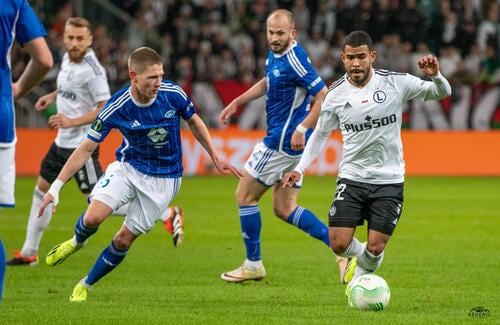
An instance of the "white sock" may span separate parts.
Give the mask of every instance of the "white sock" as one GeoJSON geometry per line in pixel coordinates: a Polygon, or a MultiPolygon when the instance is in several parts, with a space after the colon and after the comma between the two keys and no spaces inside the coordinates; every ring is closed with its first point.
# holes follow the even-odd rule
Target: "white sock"
{"type": "Polygon", "coordinates": [[[362,254],[365,249],[366,245],[366,243],[362,243],[356,238],[354,236],[349,246],[346,250],[346,251],[340,254],[337,255],[345,257],[349,258],[356,257],[357,257],[362,254]]]}
{"type": "Polygon", "coordinates": [[[247,259],[246,259],[244,263],[244,266],[248,269],[256,271],[256,270],[260,269],[263,265],[262,260],[256,261],[251,261],[247,259]]]}
{"type": "Polygon", "coordinates": [[[79,284],[81,284],[86,288],[89,290],[91,290],[93,286],[89,284],[86,283],[87,277],[86,275],[84,278],[79,281],[79,284]]]}
{"type": "Polygon", "coordinates": [[[168,207],[162,214],[160,218],[160,220],[164,222],[173,215],[174,211],[173,207],[168,207]]]}
{"type": "Polygon", "coordinates": [[[38,251],[41,240],[44,232],[48,226],[51,220],[52,216],[52,204],[47,205],[42,216],[38,219],[38,214],[44,194],[44,193],[35,186],[32,202],[31,208],[28,220],[26,238],[21,251],[21,255],[26,257],[30,257],[36,255],[38,251]]]}
{"type": "Polygon", "coordinates": [[[374,255],[365,248],[364,253],[357,257],[357,265],[362,268],[368,271],[369,272],[374,272],[379,268],[382,263],[384,254],[384,252],[378,255],[374,255]]]}

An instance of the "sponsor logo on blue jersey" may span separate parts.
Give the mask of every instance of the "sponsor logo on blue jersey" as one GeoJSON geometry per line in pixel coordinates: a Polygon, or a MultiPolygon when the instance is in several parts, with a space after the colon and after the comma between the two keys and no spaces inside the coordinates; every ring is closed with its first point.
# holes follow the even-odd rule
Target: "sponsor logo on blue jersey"
{"type": "MultiPolygon", "coordinates": [[[[165,118],[170,118],[174,116],[175,116],[175,110],[171,110],[167,111],[164,115],[165,118]]],[[[189,107],[188,108],[189,110],[189,107]]]]}
{"type": "Polygon", "coordinates": [[[153,143],[157,144],[161,144],[164,140],[166,137],[168,133],[169,132],[162,127],[159,128],[153,128],[149,131],[148,136],[153,143]]]}

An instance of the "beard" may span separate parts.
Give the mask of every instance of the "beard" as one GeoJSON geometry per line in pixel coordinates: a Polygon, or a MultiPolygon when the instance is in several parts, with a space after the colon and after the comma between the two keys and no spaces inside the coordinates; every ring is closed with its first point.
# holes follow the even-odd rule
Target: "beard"
{"type": "Polygon", "coordinates": [[[73,49],[68,51],[68,55],[71,62],[81,62],[83,59],[87,51],[83,52],[79,50],[77,50],[73,49]]]}
{"type": "Polygon", "coordinates": [[[270,43],[270,49],[276,54],[281,54],[289,47],[290,43],[290,38],[287,39],[287,40],[280,44],[281,43],[277,42],[270,43]]]}
{"type": "Polygon", "coordinates": [[[371,69],[371,65],[365,69],[351,69],[349,75],[349,77],[352,83],[356,85],[364,85],[368,79],[370,74],[371,69]]]}

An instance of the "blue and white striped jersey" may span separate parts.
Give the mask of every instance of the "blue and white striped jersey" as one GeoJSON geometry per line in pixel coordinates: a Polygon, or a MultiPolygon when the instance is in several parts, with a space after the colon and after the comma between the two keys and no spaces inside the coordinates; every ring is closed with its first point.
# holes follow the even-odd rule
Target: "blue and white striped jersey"
{"type": "Polygon", "coordinates": [[[47,35],[45,29],[39,20],[35,13],[26,0],[8,0],[1,3],[0,18],[0,98],[0,146],[6,146],[13,145],[16,139],[15,134],[15,128],[14,105],[12,95],[12,87],[10,54],[14,38],[22,45],[39,37],[44,37],[47,35]]]}
{"type": "Polygon", "coordinates": [[[135,101],[130,92],[130,85],[126,86],[113,95],[103,108],[92,125],[86,137],[98,143],[102,142],[112,129],[116,129],[122,134],[123,140],[121,145],[116,152],[117,160],[126,162],[142,173],[157,177],[177,178],[182,176],[183,169],[182,162],[182,148],[180,134],[180,118],[188,120],[195,114],[196,110],[191,100],[181,88],[173,82],[164,80],[155,99],[146,104],[141,104],[135,101]]]}
{"type": "MultiPolygon", "coordinates": [[[[267,57],[266,66],[267,92],[266,95],[267,133],[263,141],[265,145],[272,149],[283,152],[292,156],[302,155],[302,151],[295,151],[290,148],[291,137],[298,124],[303,121],[308,114],[310,107],[310,96],[315,96],[325,85],[324,81],[321,79],[313,67],[305,50],[298,44],[294,40],[294,44],[282,54],[276,54],[270,50],[267,57]]],[[[311,132],[311,130],[306,135],[306,141],[311,132]]]]}

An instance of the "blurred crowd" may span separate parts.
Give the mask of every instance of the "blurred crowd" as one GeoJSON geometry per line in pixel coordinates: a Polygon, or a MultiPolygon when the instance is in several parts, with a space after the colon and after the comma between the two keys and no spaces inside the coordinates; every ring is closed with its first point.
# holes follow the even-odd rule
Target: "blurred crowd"
{"type": "MultiPolygon", "coordinates": [[[[82,14],[95,26],[93,47],[102,64],[106,67],[112,90],[116,90],[128,82],[127,58],[131,50],[144,45],[157,49],[164,59],[166,78],[177,82],[184,87],[198,105],[205,120],[211,127],[219,127],[216,117],[225,104],[213,85],[219,82],[230,81],[249,86],[262,77],[268,50],[265,29],[267,14],[275,8],[287,8],[295,14],[298,42],[305,47],[318,73],[329,83],[335,80],[344,73],[340,58],[340,51],[344,36],[352,30],[366,30],[376,42],[377,57],[375,67],[421,75],[416,63],[418,57],[430,53],[438,56],[443,74],[452,82],[454,89],[453,96],[449,101],[408,107],[409,126],[415,129],[490,129],[500,105],[500,0],[253,0],[109,0],[117,7],[133,19],[127,23],[116,19],[110,19],[96,3],[89,1],[89,8],[82,14]]],[[[56,61],[55,68],[48,78],[55,78],[64,50],[62,39],[63,26],[67,18],[81,13],[75,12],[75,1],[38,1],[32,1],[48,31],[48,41],[56,61]]],[[[263,108],[260,102],[257,108],[252,107],[256,114],[242,115],[234,122],[244,128],[262,127],[263,108]]],[[[12,52],[13,79],[18,76],[26,64],[21,47],[15,47],[12,52]]]]}

